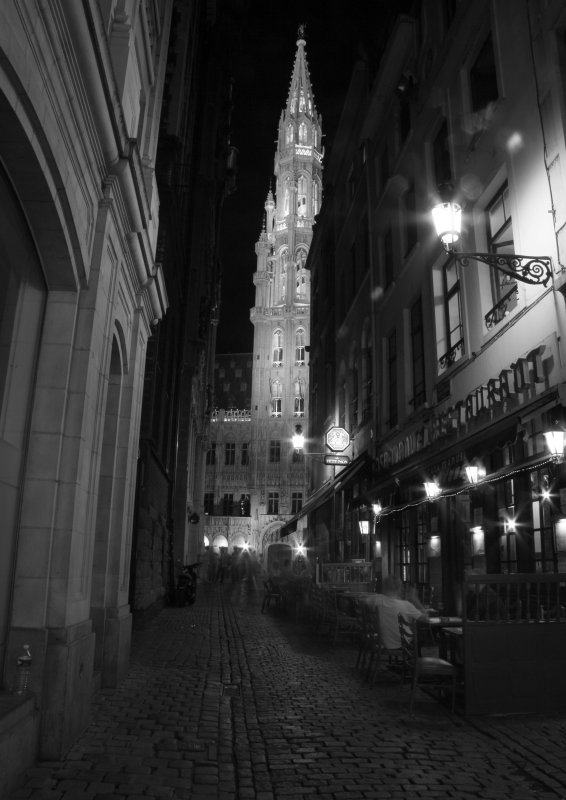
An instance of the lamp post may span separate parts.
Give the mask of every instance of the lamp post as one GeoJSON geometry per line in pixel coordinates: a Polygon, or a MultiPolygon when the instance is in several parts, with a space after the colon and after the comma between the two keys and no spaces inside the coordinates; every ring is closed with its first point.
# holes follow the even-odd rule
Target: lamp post
{"type": "Polygon", "coordinates": [[[441,202],[432,208],[432,216],[436,231],[445,249],[461,266],[465,267],[469,265],[470,260],[478,261],[486,264],[491,268],[502,272],[521,282],[536,285],[546,285],[552,280],[552,261],[550,257],[544,256],[528,256],[511,253],[466,253],[456,252],[454,248],[460,237],[462,209],[457,202],[441,202]]]}

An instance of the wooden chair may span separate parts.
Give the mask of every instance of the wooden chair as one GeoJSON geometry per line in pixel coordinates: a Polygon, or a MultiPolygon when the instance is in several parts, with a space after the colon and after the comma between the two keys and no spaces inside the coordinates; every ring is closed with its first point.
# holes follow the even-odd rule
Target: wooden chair
{"type": "Polygon", "coordinates": [[[335,644],[339,634],[345,634],[351,636],[358,636],[361,629],[360,617],[348,613],[340,608],[338,602],[338,592],[331,590],[327,590],[325,597],[325,609],[324,622],[328,624],[330,634],[332,638],[332,643],[335,644]]]}
{"type": "Polygon", "coordinates": [[[376,680],[379,668],[386,657],[388,667],[397,671],[402,681],[402,673],[403,653],[402,648],[388,648],[384,645],[380,630],[379,609],[375,607],[368,609],[369,613],[367,623],[369,627],[371,643],[370,656],[366,675],[366,679],[373,684],[376,680]]]}
{"type": "Polygon", "coordinates": [[[271,579],[263,580],[264,592],[261,610],[262,613],[271,606],[272,601],[277,608],[281,608],[284,600],[282,592],[271,579]]]}
{"type": "Polygon", "coordinates": [[[309,594],[309,610],[310,622],[313,632],[317,632],[323,624],[324,620],[324,598],[322,586],[313,581],[311,584],[309,594]]]}
{"type": "Polygon", "coordinates": [[[457,667],[448,661],[437,657],[425,656],[418,656],[417,624],[415,619],[407,619],[400,613],[398,617],[403,657],[403,676],[408,673],[411,680],[410,714],[413,713],[414,694],[417,686],[428,686],[451,689],[451,712],[454,713],[456,691],[457,667]]]}

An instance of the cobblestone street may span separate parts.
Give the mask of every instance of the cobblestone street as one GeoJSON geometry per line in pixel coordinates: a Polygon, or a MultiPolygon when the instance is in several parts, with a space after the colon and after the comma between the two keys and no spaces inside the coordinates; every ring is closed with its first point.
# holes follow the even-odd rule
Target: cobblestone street
{"type": "Polygon", "coordinates": [[[97,694],[89,725],[63,762],[38,764],[9,800],[136,800],[140,798],[276,800],[311,796],[331,800],[354,800],[358,798],[467,798],[522,800],[566,798],[566,718],[508,717],[473,720],[451,714],[428,696],[418,693],[413,718],[408,715],[409,690],[387,676],[370,687],[355,668],[356,646],[343,639],[333,647],[326,637],[312,634],[305,619],[296,621],[272,609],[261,615],[259,593],[249,592],[246,583],[200,586],[196,606],[165,609],[146,630],[134,634],[130,674],[118,689],[97,694]]]}

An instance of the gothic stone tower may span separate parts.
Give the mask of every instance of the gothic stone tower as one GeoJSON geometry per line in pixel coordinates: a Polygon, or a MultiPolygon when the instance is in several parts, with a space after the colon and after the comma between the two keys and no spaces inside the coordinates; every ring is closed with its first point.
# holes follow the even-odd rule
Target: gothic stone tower
{"type": "Polygon", "coordinates": [[[300,31],[287,104],[280,117],[274,167],[276,182],[275,198],[269,190],[265,206],[265,223],[255,250],[257,257],[255,306],[250,310],[254,331],[252,391],[251,505],[254,533],[259,549],[265,551],[267,544],[278,539],[278,531],[284,521],[299,509],[306,497],[308,464],[292,450],[291,438],[298,423],[307,429],[308,389],[308,367],[306,356],[310,324],[310,274],[305,267],[315,216],[320,211],[322,182],[321,121],[316,111],[305,52],[305,43],[300,31]]]}

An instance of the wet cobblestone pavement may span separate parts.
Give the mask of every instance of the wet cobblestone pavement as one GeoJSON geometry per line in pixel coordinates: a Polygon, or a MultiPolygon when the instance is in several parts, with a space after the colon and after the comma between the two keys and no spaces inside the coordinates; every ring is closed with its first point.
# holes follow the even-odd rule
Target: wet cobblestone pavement
{"type": "Polygon", "coordinates": [[[273,609],[261,615],[259,595],[243,584],[200,585],[197,603],[189,608],[167,608],[144,630],[134,634],[129,676],[117,689],[100,692],[94,700],[90,724],[62,762],[38,763],[8,800],[139,800],[143,798],[167,798],[171,800],[279,800],[314,797],[328,800],[442,798],[481,798],[485,800],[566,800],[566,717],[506,717],[471,719],[450,712],[430,697],[418,692],[413,717],[408,714],[409,689],[385,673],[375,686],[369,686],[355,668],[356,646],[343,638],[334,647],[325,636],[314,635],[304,619],[295,620],[273,609]]]}

